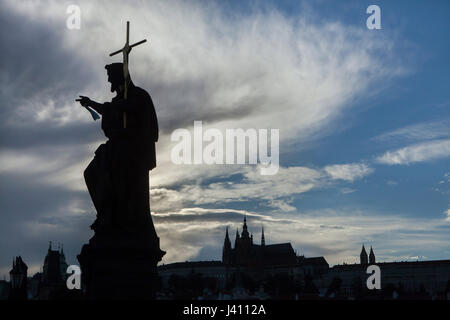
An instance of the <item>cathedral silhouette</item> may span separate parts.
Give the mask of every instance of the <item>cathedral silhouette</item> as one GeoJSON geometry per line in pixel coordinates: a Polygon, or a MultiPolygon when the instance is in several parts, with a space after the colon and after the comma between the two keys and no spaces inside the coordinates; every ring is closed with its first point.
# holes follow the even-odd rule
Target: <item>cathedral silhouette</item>
{"type": "Polygon", "coordinates": [[[259,245],[253,242],[253,235],[248,232],[246,217],[245,216],[241,235],[237,229],[234,244],[234,248],[232,248],[227,226],[223,248],[222,261],[226,266],[259,267],[284,264],[285,265],[297,263],[297,257],[290,243],[286,243],[266,245],[263,226],[261,232],[261,240],[259,245]]]}

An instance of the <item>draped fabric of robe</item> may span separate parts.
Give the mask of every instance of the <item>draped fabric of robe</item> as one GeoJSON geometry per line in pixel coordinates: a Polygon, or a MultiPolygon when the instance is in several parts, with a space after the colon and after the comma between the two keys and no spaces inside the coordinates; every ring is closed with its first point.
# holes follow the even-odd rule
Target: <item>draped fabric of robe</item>
{"type": "Polygon", "coordinates": [[[110,102],[103,104],[102,129],[109,140],[97,148],[94,158],[84,172],[85,180],[90,194],[97,212],[97,219],[91,227],[94,231],[123,230],[133,232],[141,230],[148,230],[156,236],[150,213],[149,186],[149,171],[156,166],[155,143],[158,139],[158,123],[152,99],[147,92],[131,83],[128,92],[127,101],[117,97],[110,102]],[[124,116],[126,120],[126,127],[124,127],[124,116]]]}

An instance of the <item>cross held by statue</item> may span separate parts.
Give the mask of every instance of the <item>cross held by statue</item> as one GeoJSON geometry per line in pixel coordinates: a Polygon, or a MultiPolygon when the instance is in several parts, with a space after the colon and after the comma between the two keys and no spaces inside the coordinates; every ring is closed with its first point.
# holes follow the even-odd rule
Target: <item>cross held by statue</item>
{"type": "MultiPolygon", "coordinates": [[[[123,64],[124,86],[124,94],[123,96],[125,100],[127,99],[129,82],[129,70],[128,68],[129,54],[132,48],[136,46],[146,42],[147,40],[145,39],[135,43],[131,45],[129,45],[129,32],[130,24],[128,20],[127,22],[126,33],[126,42],[123,48],[112,53],[108,56],[113,56],[117,54],[122,53],[123,55],[123,64]]],[[[123,127],[126,128],[127,124],[126,116],[126,112],[124,112],[123,117],[123,127]]]]}

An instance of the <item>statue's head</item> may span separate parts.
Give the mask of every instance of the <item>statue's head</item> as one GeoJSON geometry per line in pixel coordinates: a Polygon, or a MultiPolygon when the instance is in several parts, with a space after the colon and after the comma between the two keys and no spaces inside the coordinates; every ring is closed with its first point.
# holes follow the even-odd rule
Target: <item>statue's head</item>
{"type": "Polygon", "coordinates": [[[120,88],[124,85],[123,64],[124,63],[111,63],[113,64],[106,65],[105,68],[107,70],[108,80],[111,84],[111,92],[117,91],[119,94],[120,88]]]}

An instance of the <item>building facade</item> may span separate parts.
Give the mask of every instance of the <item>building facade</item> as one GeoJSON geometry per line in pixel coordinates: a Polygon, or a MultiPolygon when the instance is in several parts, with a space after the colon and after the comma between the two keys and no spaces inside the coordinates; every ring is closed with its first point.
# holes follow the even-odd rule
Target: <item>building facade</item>
{"type": "Polygon", "coordinates": [[[405,297],[411,297],[417,295],[431,299],[446,299],[450,288],[450,260],[418,261],[388,262],[376,262],[375,254],[372,247],[368,256],[363,244],[360,255],[360,264],[350,264],[336,265],[330,268],[323,282],[318,285],[328,289],[334,281],[339,280],[339,290],[342,295],[348,297],[355,297],[361,294],[361,292],[367,292],[367,287],[366,282],[370,274],[367,273],[367,267],[374,264],[380,268],[381,276],[380,280],[381,286],[380,292],[390,291],[391,296],[387,298],[401,297],[402,293],[405,297]]]}
{"type": "Polygon", "coordinates": [[[232,246],[228,228],[225,231],[225,237],[222,252],[222,261],[205,261],[174,263],[162,265],[158,267],[158,272],[162,282],[163,288],[167,288],[171,277],[187,277],[195,273],[203,275],[208,278],[217,279],[217,284],[220,289],[224,289],[232,280],[234,285],[242,285],[243,278],[247,277],[255,282],[260,283],[271,277],[281,275],[289,277],[293,279],[304,279],[305,276],[316,277],[320,277],[329,270],[329,266],[324,257],[307,258],[303,256],[297,256],[290,243],[270,244],[266,244],[264,229],[261,230],[261,238],[259,244],[254,243],[253,235],[249,233],[246,216],[244,220],[241,234],[237,229],[234,241],[234,246],[232,246]]]}

